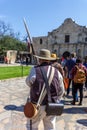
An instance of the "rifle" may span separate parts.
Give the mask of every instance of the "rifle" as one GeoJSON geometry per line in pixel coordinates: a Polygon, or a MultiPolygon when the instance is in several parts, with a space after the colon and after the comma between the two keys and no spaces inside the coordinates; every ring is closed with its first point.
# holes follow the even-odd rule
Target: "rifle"
{"type": "MultiPolygon", "coordinates": [[[[30,33],[29,33],[27,25],[25,19],[23,19],[24,24],[28,37],[30,42],[30,46],[32,50],[32,54],[35,55],[35,53],[33,45],[30,37],[30,33]]],[[[37,58],[36,61],[37,63],[37,58]]]]}
{"type": "MultiPolygon", "coordinates": [[[[24,24],[28,37],[30,42],[30,46],[32,50],[33,55],[35,55],[35,53],[32,43],[28,29],[25,19],[23,19],[24,24]]],[[[30,130],[32,130],[32,120],[30,120],[30,130]]],[[[30,52],[30,49],[29,50],[30,52]]]]}

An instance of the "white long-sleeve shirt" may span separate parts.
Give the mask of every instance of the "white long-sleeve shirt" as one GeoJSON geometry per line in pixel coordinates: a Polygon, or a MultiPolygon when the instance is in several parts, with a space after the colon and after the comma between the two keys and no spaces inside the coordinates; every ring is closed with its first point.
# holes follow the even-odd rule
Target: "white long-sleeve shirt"
{"type": "MultiPolygon", "coordinates": [[[[32,87],[32,85],[35,81],[36,79],[36,72],[34,67],[33,67],[30,72],[30,73],[26,79],[26,84],[30,87],[32,87]]],[[[59,83],[60,88],[61,88],[60,92],[58,92],[58,98],[60,99],[64,93],[65,89],[64,88],[63,78],[60,72],[58,70],[59,83]]]]}

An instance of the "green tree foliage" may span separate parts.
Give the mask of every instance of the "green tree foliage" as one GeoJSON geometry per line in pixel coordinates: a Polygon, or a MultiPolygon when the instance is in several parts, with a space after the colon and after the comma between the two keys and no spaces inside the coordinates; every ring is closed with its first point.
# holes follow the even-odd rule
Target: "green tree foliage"
{"type": "Polygon", "coordinates": [[[4,50],[2,49],[7,50],[13,50],[22,51],[26,51],[26,47],[27,48],[25,43],[17,39],[10,36],[3,36],[0,40],[0,50],[4,50]]]}
{"type": "Polygon", "coordinates": [[[3,51],[10,50],[25,51],[27,50],[27,46],[26,43],[22,42],[19,37],[20,33],[18,32],[19,33],[14,33],[13,29],[11,28],[9,24],[8,25],[6,24],[2,21],[0,21],[0,55],[1,55],[5,52],[3,51]]]}

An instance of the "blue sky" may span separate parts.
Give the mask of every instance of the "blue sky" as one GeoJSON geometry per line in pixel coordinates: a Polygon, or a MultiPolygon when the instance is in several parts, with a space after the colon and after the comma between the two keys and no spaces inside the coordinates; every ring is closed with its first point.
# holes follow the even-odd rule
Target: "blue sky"
{"type": "Polygon", "coordinates": [[[23,18],[25,18],[30,32],[31,37],[43,36],[47,36],[48,32],[50,32],[54,29],[58,28],[64,21],[67,18],[71,18],[78,24],[83,26],[87,26],[87,0],[0,0],[0,20],[4,21],[5,23],[9,23],[15,32],[20,32],[21,36],[21,37],[26,35],[26,33],[23,22],[23,18]]]}

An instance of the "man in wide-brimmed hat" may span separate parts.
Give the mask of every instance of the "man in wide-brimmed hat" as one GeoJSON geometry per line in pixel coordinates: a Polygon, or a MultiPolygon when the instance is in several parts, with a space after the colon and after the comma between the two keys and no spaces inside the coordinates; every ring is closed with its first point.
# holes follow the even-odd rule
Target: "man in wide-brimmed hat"
{"type": "MultiPolygon", "coordinates": [[[[41,67],[44,70],[47,76],[50,87],[51,96],[52,100],[52,102],[59,102],[61,99],[64,92],[64,89],[63,78],[60,72],[55,68],[50,65],[50,61],[56,60],[56,58],[52,57],[51,56],[51,52],[49,50],[45,49],[42,49],[40,50],[38,55],[34,55],[34,57],[38,58],[39,63],[40,64],[32,68],[30,73],[28,77],[26,79],[26,83],[30,88],[30,94],[31,102],[35,103],[36,105],[37,103],[39,98],[42,91],[43,86],[44,82],[44,81],[41,71],[41,67]]],[[[45,109],[47,103],[48,103],[47,92],[45,96],[42,95],[42,99],[40,103],[40,106],[38,114],[32,119],[32,130],[39,130],[39,126],[41,121],[43,121],[44,129],[45,130],[55,130],[56,116],[47,116],[45,109]]]]}
{"type": "Polygon", "coordinates": [[[55,53],[52,53],[51,56],[53,58],[57,58],[55,60],[51,61],[53,67],[57,68],[64,78],[64,71],[62,65],[60,63],[59,64],[57,60],[59,59],[55,53]]]}

